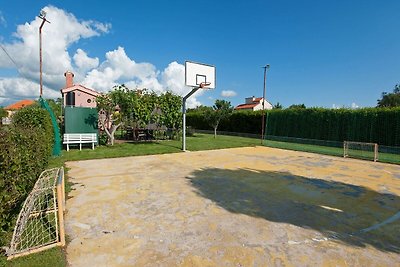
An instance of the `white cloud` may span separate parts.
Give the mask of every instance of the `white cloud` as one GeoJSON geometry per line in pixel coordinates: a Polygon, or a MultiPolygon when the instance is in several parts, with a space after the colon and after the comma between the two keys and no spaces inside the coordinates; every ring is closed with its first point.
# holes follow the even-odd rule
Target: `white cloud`
{"type": "MultiPolygon", "coordinates": [[[[80,54],[82,60],[78,64],[79,60],[75,61],[77,70],[74,69],[68,50],[69,46],[81,39],[97,36],[108,30],[111,26],[99,22],[78,20],[74,15],[63,10],[52,6],[47,6],[43,8],[47,13],[46,18],[52,23],[44,25],[42,33],[43,47],[43,77],[44,85],[52,90],[57,91],[59,97],[59,89],[63,86],[65,82],[63,74],[67,69],[76,72],[76,77],[85,76],[79,72],[79,68],[95,66],[93,62],[89,63],[87,58],[85,64],[80,54]]],[[[37,83],[39,79],[39,55],[38,28],[42,20],[36,17],[33,21],[18,25],[16,32],[12,35],[16,38],[10,43],[3,43],[2,45],[14,60],[18,67],[19,73],[28,81],[32,83],[37,83]]],[[[3,51],[0,51],[0,68],[15,68],[15,66],[3,51]]],[[[3,90],[11,87],[5,94],[13,94],[11,85],[13,82],[17,88],[21,83],[21,78],[7,79],[7,86],[3,86],[3,90]]]]}
{"type": "MultiPolygon", "coordinates": [[[[162,72],[158,71],[154,65],[145,62],[139,63],[128,57],[123,47],[118,47],[117,49],[106,53],[106,60],[100,64],[99,68],[94,69],[87,74],[83,82],[84,85],[99,91],[105,92],[110,90],[114,85],[124,83],[129,89],[142,88],[146,88],[155,92],[158,93],[169,91],[182,96],[186,95],[191,89],[184,84],[184,77],[185,69],[183,65],[176,62],[171,62],[162,72]]],[[[196,97],[203,93],[200,91],[189,98],[187,103],[188,107],[195,107],[201,104],[196,97]]]]}
{"type": "MultiPolygon", "coordinates": [[[[78,47],[72,56],[68,50],[72,44],[78,44],[80,40],[97,36],[110,32],[111,24],[88,20],[79,20],[72,14],[53,6],[47,6],[43,9],[47,12],[46,18],[52,23],[44,25],[42,37],[43,43],[43,76],[45,97],[60,97],[59,91],[65,84],[64,72],[68,70],[75,74],[75,83],[80,83],[101,92],[110,91],[114,85],[124,83],[130,88],[146,88],[157,93],[168,91],[184,96],[192,89],[184,85],[184,65],[172,61],[164,70],[158,70],[153,64],[146,62],[136,62],[126,54],[125,49],[121,46],[105,53],[105,60],[101,63],[98,57],[89,57],[86,51],[78,47]]],[[[11,42],[2,44],[14,60],[22,77],[18,78],[0,78],[0,96],[3,100],[9,96],[33,97],[38,96],[39,68],[39,58],[38,29],[42,19],[36,18],[32,21],[17,26],[17,31],[12,35],[16,38],[11,42]]],[[[6,55],[0,50],[0,68],[15,68],[15,66],[6,55]]],[[[201,105],[197,98],[204,91],[200,90],[188,99],[188,107],[193,107],[201,105]]]]}
{"type": "Polygon", "coordinates": [[[221,92],[221,96],[223,97],[227,97],[227,98],[236,96],[237,94],[235,91],[231,90],[224,90],[221,92]]]}
{"type": "Polygon", "coordinates": [[[0,12],[0,26],[7,27],[7,23],[1,11],[0,12]]]}
{"type": "MultiPolygon", "coordinates": [[[[0,104],[8,101],[14,99],[21,99],[23,98],[34,99],[39,97],[40,86],[39,83],[34,82],[24,78],[4,78],[0,80],[0,104]]],[[[52,90],[47,87],[43,87],[43,94],[48,98],[55,98],[60,97],[59,92],[52,90]]]]}
{"type": "Polygon", "coordinates": [[[81,70],[79,71],[87,71],[95,68],[98,67],[99,63],[99,59],[96,57],[97,58],[92,58],[88,57],[87,53],[81,49],[77,49],[77,50],[74,56],[73,57],[75,65],[81,70]]]}
{"type": "Polygon", "coordinates": [[[360,107],[354,102],[351,104],[351,108],[354,109],[356,109],[360,107]]]}

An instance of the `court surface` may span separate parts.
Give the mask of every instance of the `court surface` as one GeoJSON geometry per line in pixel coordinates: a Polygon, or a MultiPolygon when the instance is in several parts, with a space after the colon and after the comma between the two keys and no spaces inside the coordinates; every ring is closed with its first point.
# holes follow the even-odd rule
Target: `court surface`
{"type": "Polygon", "coordinates": [[[66,231],[70,241],[67,247],[67,261],[72,266],[398,266],[400,259],[400,166],[348,159],[262,147],[250,147],[208,151],[71,162],[67,163],[69,180],[75,184],[67,202],[66,231]]]}

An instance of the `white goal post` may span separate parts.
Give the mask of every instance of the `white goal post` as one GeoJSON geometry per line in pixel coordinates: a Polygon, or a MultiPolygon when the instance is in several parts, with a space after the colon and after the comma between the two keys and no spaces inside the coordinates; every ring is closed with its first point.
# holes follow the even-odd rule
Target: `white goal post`
{"type": "Polygon", "coordinates": [[[355,141],[344,141],[343,144],[343,154],[344,158],[348,157],[355,158],[366,159],[370,159],[374,161],[374,162],[378,161],[378,144],[376,143],[354,142],[355,141]]]}
{"type": "Polygon", "coordinates": [[[64,168],[54,168],[43,171],[25,201],[19,214],[13,234],[10,246],[7,251],[8,260],[18,257],[45,250],[57,246],[65,246],[64,218],[65,204],[65,193],[64,168]]]}

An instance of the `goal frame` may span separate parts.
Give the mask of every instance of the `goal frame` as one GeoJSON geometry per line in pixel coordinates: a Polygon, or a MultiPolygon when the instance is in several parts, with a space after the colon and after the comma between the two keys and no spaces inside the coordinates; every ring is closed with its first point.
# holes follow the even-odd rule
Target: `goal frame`
{"type": "Polygon", "coordinates": [[[348,153],[349,148],[349,144],[366,145],[372,146],[374,151],[373,150],[374,156],[374,162],[377,162],[378,160],[378,149],[379,147],[377,143],[358,142],[355,141],[344,141],[343,144],[343,157],[346,158],[350,157],[348,153]]]}

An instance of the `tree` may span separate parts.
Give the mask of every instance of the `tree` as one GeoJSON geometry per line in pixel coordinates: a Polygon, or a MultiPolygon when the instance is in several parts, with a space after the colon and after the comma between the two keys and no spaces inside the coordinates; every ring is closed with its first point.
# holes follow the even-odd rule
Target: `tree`
{"type": "Polygon", "coordinates": [[[202,105],[201,105],[199,106],[198,106],[194,108],[189,108],[187,109],[187,113],[195,112],[204,113],[208,111],[210,108],[211,110],[211,107],[202,105]]]}
{"type": "Polygon", "coordinates": [[[99,123],[106,133],[108,138],[108,143],[112,145],[114,144],[114,135],[116,130],[123,124],[124,120],[131,110],[133,100],[132,95],[128,89],[125,85],[114,86],[113,90],[107,94],[101,95],[96,98],[97,106],[99,113],[99,123]]]}
{"type": "Polygon", "coordinates": [[[210,126],[214,127],[214,138],[216,138],[216,134],[218,126],[221,120],[227,118],[233,111],[233,107],[232,107],[230,102],[225,100],[219,100],[217,99],[214,104],[212,108],[212,109],[206,111],[205,116],[210,126]]]}
{"type": "Polygon", "coordinates": [[[274,109],[282,109],[283,108],[281,104],[278,102],[276,102],[278,103],[274,105],[273,108],[274,109]]]}
{"type": "Polygon", "coordinates": [[[0,107],[0,120],[5,117],[7,117],[7,111],[2,107],[0,107]]]}
{"type": "Polygon", "coordinates": [[[382,93],[382,98],[377,101],[378,102],[377,107],[396,107],[400,106],[400,85],[398,84],[396,84],[394,90],[393,88],[393,93],[389,93],[385,92],[382,93]]]}
{"type": "Polygon", "coordinates": [[[167,92],[160,95],[159,98],[159,102],[158,106],[161,110],[160,117],[160,123],[168,128],[176,130],[180,128],[182,124],[182,109],[181,111],[182,103],[182,99],[180,96],[176,95],[171,92],[167,92]]]}
{"type": "Polygon", "coordinates": [[[303,104],[294,104],[290,106],[289,105],[288,109],[306,109],[306,106],[303,104]]]}

